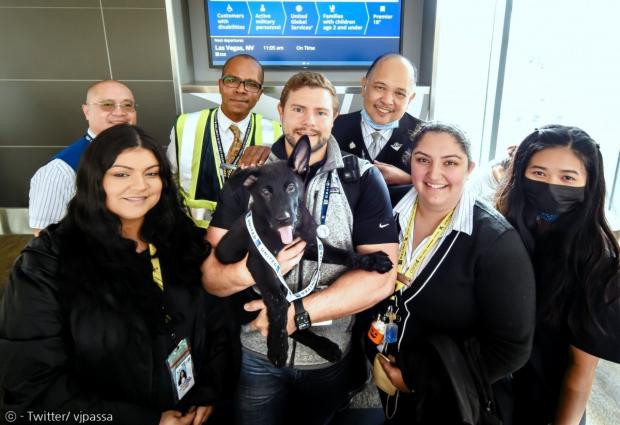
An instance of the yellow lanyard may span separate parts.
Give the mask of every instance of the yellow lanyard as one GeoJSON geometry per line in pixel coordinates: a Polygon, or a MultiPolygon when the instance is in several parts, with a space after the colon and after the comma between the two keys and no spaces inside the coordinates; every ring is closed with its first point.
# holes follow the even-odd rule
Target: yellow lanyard
{"type": "Polygon", "coordinates": [[[398,277],[395,286],[395,291],[399,291],[410,284],[413,276],[420,267],[424,260],[443,236],[447,228],[453,217],[454,209],[450,211],[433,232],[421,251],[414,259],[408,269],[405,272],[404,267],[409,238],[411,237],[416,214],[418,201],[416,199],[410,216],[408,222],[405,235],[401,245],[398,262],[398,277]]]}
{"type": "Polygon", "coordinates": [[[163,280],[159,258],[155,256],[157,251],[154,245],[149,243],[149,252],[150,254],[153,273],[153,280],[158,286],[163,291],[163,280]]]}

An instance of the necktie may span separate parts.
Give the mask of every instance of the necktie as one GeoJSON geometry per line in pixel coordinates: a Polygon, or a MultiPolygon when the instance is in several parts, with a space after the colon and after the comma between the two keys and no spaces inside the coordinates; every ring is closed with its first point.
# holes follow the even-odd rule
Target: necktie
{"type": "Polygon", "coordinates": [[[233,162],[239,153],[242,147],[241,134],[240,129],[235,124],[231,124],[229,128],[232,132],[234,136],[232,144],[229,149],[226,156],[226,164],[233,164],[233,162]]]}
{"type": "Polygon", "coordinates": [[[380,142],[381,140],[381,133],[377,131],[371,133],[372,140],[373,140],[369,148],[369,154],[372,160],[373,160],[377,157],[381,150],[380,142]]]}

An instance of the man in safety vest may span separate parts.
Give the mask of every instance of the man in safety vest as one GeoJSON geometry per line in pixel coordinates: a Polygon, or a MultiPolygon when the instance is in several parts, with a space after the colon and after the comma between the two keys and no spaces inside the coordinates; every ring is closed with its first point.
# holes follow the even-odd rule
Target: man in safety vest
{"type": "Polygon", "coordinates": [[[208,227],[212,214],[215,209],[217,197],[224,183],[231,173],[239,164],[240,159],[248,146],[270,145],[282,134],[279,122],[265,119],[259,114],[251,113],[262,93],[262,85],[264,78],[263,68],[255,58],[245,53],[229,58],[225,63],[218,83],[222,106],[180,115],[177,119],[172,133],[167,155],[178,175],[178,182],[185,205],[190,209],[192,217],[197,225],[204,228],[208,227]]]}

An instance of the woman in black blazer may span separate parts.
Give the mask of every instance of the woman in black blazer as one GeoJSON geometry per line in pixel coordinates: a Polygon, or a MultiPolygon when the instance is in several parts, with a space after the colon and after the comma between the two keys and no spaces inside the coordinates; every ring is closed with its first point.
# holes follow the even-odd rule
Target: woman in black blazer
{"type": "Polygon", "coordinates": [[[400,231],[401,248],[394,296],[376,308],[366,346],[368,355],[374,362],[375,382],[381,383],[381,376],[384,371],[389,383],[380,385],[380,393],[388,424],[445,424],[471,423],[488,413],[481,408],[496,410],[494,398],[478,390],[476,383],[486,388],[493,384],[501,410],[498,414],[510,418],[510,398],[499,383],[524,364],[529,355],[534,327],[534,280],[530,260],[518,234],[503,217],[490,207],[477,201],[467,189],[466,180],[473,168],[466,136],[456,127],[440,123],[426,123],[414,135],[411,158],[412,188],[395,207],[400,231]],[[470,368],[469,376],[462,375],[470,368]]]}

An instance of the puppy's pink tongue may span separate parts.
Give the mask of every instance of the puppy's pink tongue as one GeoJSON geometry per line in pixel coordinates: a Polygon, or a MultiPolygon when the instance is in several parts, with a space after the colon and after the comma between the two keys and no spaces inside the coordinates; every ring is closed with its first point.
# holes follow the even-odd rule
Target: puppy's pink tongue
{"type": "Polygon", "coordinates": [[[291,243],[293,239],[293,228],[290,224],[289,226],[285,226],[278,228],[280,235],[282,243],[286,245],[287,244],[291,243]]]}

